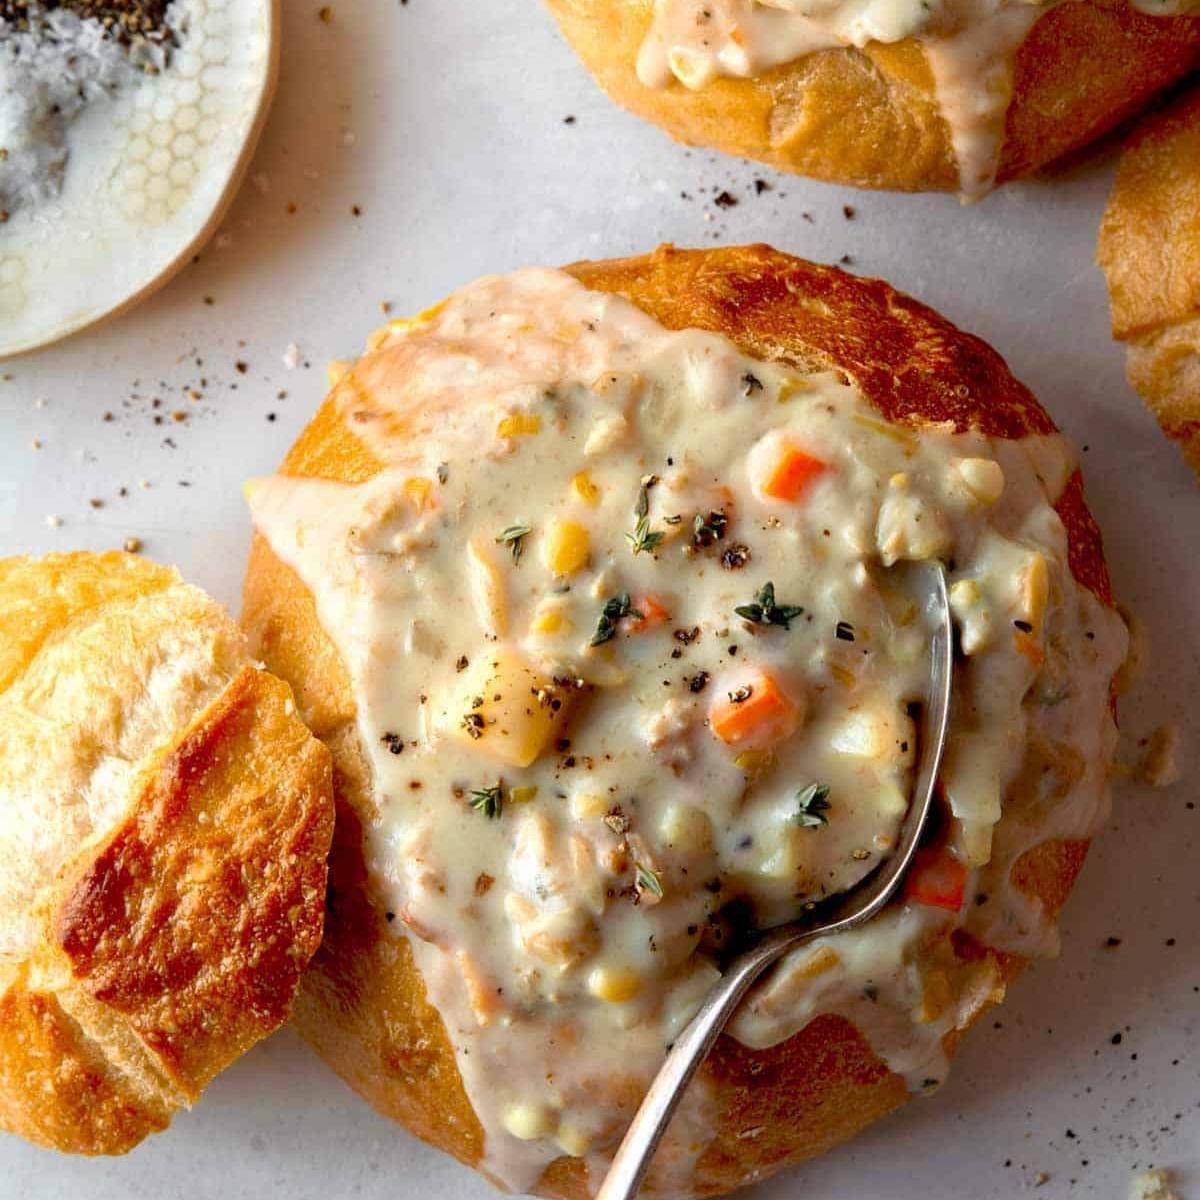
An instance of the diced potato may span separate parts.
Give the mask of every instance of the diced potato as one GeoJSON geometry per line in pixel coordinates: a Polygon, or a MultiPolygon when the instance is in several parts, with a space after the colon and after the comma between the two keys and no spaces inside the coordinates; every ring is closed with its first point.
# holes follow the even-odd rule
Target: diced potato
{"type": "Polygon", "coordinates": [[[481,534],[477,534],[468,541],[467,552],[468,559],[467,574],[470,593],[478,621],[485,635],[496,640],[508,632],[508,609],[505,580],[496,560],[494,546],[491,539],[481,534]]]}
{"type": "Polygon", "coordinates": [[[567,719],[577,694],[575,689],[561,686],[538,671],[517,649],[502,646],[476,656],[469,669],[455,678],[455,690],[446,702],[439,722],[447,735],[474,748],[489,757],[511,766],[526,767],[535,761],[558,734],[567,719]]]}
{"type": "Polygon", "coordinates": [[[587,565],[590,555],[590,538],[587,528],[575,522],[556,518],[548,524],[542,543],[542,560],[547,569],[556,576],[569,576],[587,565]]]}
{"type": "Polygon", "coordinates": [[[594,506],[598,504],[600,499],[600,488],[595,483],[587,472],[581,471],[573,477],[571,485],[572,494],[578,499],[589,506],[594,506]]]}
{"type": "Polygon", "coordinates": [[[666,808],[659,822],[659,834],[662,841],[670,848],[686,853],[700,853],[712,846],[712,823],[707,814],[697,806],[684,803],[672,803],[666,808]]]}
{"type": "Polygon", "coordinates": [[[584,453],[589,456],[601,454],[613,448],[624,439],[628,431],[628,421],[621,413],[609,413],[596,418],[585,442],[584,453]]]}
{"type": "Polygon", "coordinates": [[[643,981],[639,973],[629,967],[598,966],[589,973],[587,981],[588,990],[592,995],[609,1003],[623,1003],[636,997],[642,989],[643,981]]]}
{"type": "Polygon", "coordinates": [[[497,436],[504,438],[510,438],[535,435],[541,431],[541,418],[537,414],[529,413],[514,413],[501,418],[497,427],[497,436]]]}
{"type": "Polygon", "coordinates": [[[901,713],[874,707],[863,707],[850,712],[835,727],[830,739],[831,747],[839,753],[850,757],[898,762],[908,761],[911,757],[915,738],[911,720],[901,713]]]}

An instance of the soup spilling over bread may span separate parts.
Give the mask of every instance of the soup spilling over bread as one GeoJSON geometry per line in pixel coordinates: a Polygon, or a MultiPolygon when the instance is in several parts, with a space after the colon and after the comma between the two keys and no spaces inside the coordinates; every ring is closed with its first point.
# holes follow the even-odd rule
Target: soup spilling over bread
{"type": "MultiPolygon", "coordinates": [[[[256,528],[305,585],[350,678],[375,806],[362,831],[375,900],[410,943],[485,1135],[483,1168],[510,1187],[525,1190],[562,1154],[603,1163],[671,1042],[699,1005],[740,932],[781,922],[857,883],[891,853],[908,801],[929,648],[913,601],[888,581],[891,564],[939,558],[949,566],[961,654],[939,838],[923,852],[902,900],[869,927],[797,950],[750,997],[729,1031],[748,1047],[776,1046],[824,1012],[845,1015],[914,1091],[933,1089],[946,1075],[945,1039],[1002,986],[993,958],[951,971],[942,958],[952,930],[1021,955],[1054,952],[1053,921],[1009,876],[1022,852],[1049,837],[1087,837],[1104,818],[1113,730],[1108,688],[1126,648],[1121,620],[1070,574],[1066,531],[1054,507],[1075,466],[1069,445],[1055,434],[1006,439],[884,420],[846,376],[751,358],[715,332],[667,329],[626,299],[590,289],[563,272],[534,269],[478,282],[415,321],[393,321],[337,383],[331,404],[380,467],[358,484],[280,474],[248,487],[256,528]]],[[[712,1139],[704,1082],[692,1087],[656,1166],[660,1188],[686,1191],[695,1160],[712,1139]]]]}
{"type": "MultiPolygon", "coordinates": [[[[952,0],[934,5],[922,0],[729,0],[655,0],[653,23],[641,47],[637,65],[639,79],[648,87],[663,88],[676,81],[690,89],[701,89],[722,75],[749,79],[822,50],[921,39],[941,115],[949,127],[963,195],[976,198],[990,189],[995,181],[1014,84],[1013,67],[1017,51],[1037,20],[1063,0],[952,0]]],[[[1196,9],[1192,0],[1131,0],[1133,7],[1156,16],[1175,16],[1196,9]]]]}

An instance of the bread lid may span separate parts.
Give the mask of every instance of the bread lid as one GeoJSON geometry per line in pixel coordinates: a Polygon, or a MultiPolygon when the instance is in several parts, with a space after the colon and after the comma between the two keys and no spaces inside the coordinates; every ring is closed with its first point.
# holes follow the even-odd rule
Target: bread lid
{"type": "Polygon", "coordinates": [[[299,976],[320,941],[332,813],[329,755],[298,718],[289,687],[251,662],[239,630],[222,608],[171,570],[119,552],[0,560],[0,1127],[68,1152],[123,1153],[195,1100],[216,1074],[286,1019],[299,976]]]}

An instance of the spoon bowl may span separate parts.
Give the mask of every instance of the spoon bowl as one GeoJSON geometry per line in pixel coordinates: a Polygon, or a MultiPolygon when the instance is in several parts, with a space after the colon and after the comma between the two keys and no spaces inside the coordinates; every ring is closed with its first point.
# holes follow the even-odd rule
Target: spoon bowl
{"type": "Polygon", "coordinates": [[[655,1152],[688,1085],[749,989],[765,970],[790,951],[810,941],[847,932],[875,918],[893,898],[908,871],[934,807],[935,787],[944,752],[949,722],[953,663],[953,636],[945,569],[936,564],[905,566],[905,570],[922,575],[926,599],[922,615],[930,630],[930,679],[920,727],[921,749],[914,790],[894,853],[853,889],[793,922],[764,931],[728,964],[723,974],[671,1048],[618,1149],[595,1200],[631,1200],[636,1196],[655,1152]]]}

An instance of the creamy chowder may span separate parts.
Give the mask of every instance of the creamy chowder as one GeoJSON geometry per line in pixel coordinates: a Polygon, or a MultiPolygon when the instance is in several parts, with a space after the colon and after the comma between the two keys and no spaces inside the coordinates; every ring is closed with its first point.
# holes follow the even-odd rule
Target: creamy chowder
{"type": "MultiPolygon", "coordinates": [[[[667,1047],[699,1005],[737,931],[791,919],[806,906],[852,886],[890,854],[906,807],[916,749],[913,711],[926,686],[928,645],[915,601],[890,568],[909,560],[945,560],[962,650],[944,789],[949,810],[945,840],[909,897],[868,928],[800,950],[770,974],[737,1015],[731,1033],[749,1046],[772,1046],[825,1012],[849,1017],[883,1060],[919,1090],[945,1078],[944,1040],[1000,983],[986,959],[967,981],[944,969],[950,931],[964,926],[990,944],[1027,953],[1053,950],[1051,922],[1007,877],[1016,857],[1047,836],[1087,837],[1104,817],[1113,728],[1107,696],[1126,644],[1123,624],[1068,573],[1066,532],[1053,507],[1074,463],[1060,437],[1008,440],[886,422],[846,377],[748,357],[721,335],[666,329],[623,298],[591,291],[564,273],[534,269],[475,283],[417,321],[392,323],[335,387],[331,403],[384,468],[362,485],[277,475],[247,488],[256,527],[314,594],[321,623],[347,665],[374,780],[375,816],[366,822],[364,852],[379,905],[409,939],[486,1135],[485,1168],[509,1187],[526,1190],[558,1155],[587,1157],[595,1181],[667,1047]]],[[[659,1187],[682,1194],[714,1128],[711,1096],[698,1082],[656,1163],[659,1187]]]]}
{"type": "MultiPolygon", "coordinates": [[[[655,0],[653,22],[639,53],[637,68],[642,83],[660,89],[676,81],[690,89],[700,89],[721,76],[751,78],[822,50],[919,39],[925,51],[942,117],[948,126],[959,172],[960,191],[965,198],[978,198],[994,186],[1013,88],[1013,67],[1017,51],[1036,21],[1061,0],[668,0],[655,0]]],[[[1195,9],[1194,0],[1134,0],[1134,7],[1155,15],[1175,15],[1195,9]]]]}

